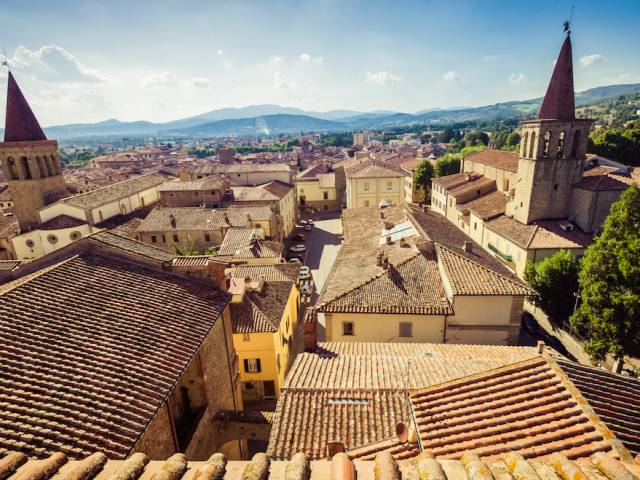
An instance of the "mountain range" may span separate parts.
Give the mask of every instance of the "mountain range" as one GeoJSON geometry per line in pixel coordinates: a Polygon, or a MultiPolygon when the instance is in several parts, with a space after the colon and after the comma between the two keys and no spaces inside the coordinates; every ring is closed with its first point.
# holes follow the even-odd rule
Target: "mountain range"
{"type": "MultiPolygon", "coordinates": [[[[540,107],[542,98],[528,100],[504,102],[480,107],[461,107],[445,109],[426,109],[411,113],[388,111],[377,111],[363,112],[351,110],[335,110],[319,112],[268,104],[214,110],[195,116],[162,123],[156,123],[144,121],[124,122],[114,119],[93,123],[52,126],[44,129],[49,138],[70,139],[82,138],[142,136],[178,137],[208,137],[277,134],[284,133],[345,131],[408,125],[416,123],[441,124],[463,121],[522,118],[534,115],[540,107]]],[[[640,83],[596,87],[575,94],[576,106],[584,106],[607,98],[640,93],[640,83]]]]}

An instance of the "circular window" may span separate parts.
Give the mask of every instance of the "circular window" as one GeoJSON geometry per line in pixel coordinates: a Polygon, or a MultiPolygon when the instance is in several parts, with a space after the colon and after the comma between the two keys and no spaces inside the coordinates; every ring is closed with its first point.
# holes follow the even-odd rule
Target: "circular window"
{"type": "Polygon", "coordinates": [[[78,240],[82,236],[80,232],[78,231],[74,231],[70,233],[70,238],[73,242],[74,241],[78,240]]]}
{"type": "Polygon", "coordinates": [[[58,242],[58,238],[57,236],[53,234],[49,234],[47,237],[47,241],[48,239],[49,243],[54,244],[58,242]]]}
{"type": "Polygon", "coordinates": [[[25,243],[28,248],[33,248],[35,244],[33,240],[31,239],[27,239],[25,243]]]}

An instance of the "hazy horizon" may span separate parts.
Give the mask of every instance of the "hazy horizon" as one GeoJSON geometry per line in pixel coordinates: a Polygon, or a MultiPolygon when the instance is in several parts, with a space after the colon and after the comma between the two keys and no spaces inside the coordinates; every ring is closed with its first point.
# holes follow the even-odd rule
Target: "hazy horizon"
{"type": "MultiPolygon", "coordinates": [[[[345,110],[367,111],[388,110],[412,113],[424,109],[483,105],[542,97],[563,38],[562,21],[570,15],[572,1],[558,0],[549,5],[505,4],[496,0],[482,2],[462,1],[453,6],[443,1],[385,3],[373,1],[299,3],[280,0],[266,4],[251,2],[175,2],[168,0],[134,2],[56,1],[8,1],[0,7],[0,20],[5,27],[2,43],[13,71],[42,126],[110,120],[165,122],[222,108],[272,104],[314,111],[345,110]]],[[[640,44],[640,3],[619,0],[604,6],[593,0],[577,4],[573,17],[574,76],[577,92],[599,86],[640,82],[640,62],[634,46],[640,44]]],[[[0,105],[5,103],[6,71],[0,72],[0,105]]],[[[0,108],[0,126],[4,126],[4,108],[0,108]]]]}

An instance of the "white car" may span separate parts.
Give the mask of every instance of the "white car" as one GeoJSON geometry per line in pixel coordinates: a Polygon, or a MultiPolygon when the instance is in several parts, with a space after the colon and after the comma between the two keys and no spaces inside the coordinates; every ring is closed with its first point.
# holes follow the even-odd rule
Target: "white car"
{"type": "Polygon", "coordinates": [[[311,285],[305,284],[300,287],[300,290],[301,294],[306,295],[311,295],[312,293],[312,289],[311,285]]]}
{"type": "Polygon", "coordinates": [[[302,266],[299,271],[298,279],[301,280],[306,280],[306,279],[310,278],[311,274],[310,268],[307,266],[302,266]]]}
{"type": "Polygon", "coordinates": [[[307,222],[307,224],[312,226],[314,225],[314,221],[312,219],[308,219],[307,222]]]}
{"type": "Polygon", "coordinates": [[[305,245],[301,244],[299,244],[291,246],[289,250],[292,252],[305,252],[306,250],[306,249],[305,245]]]}
{"type": "Polygon", "coordinates": [[[301,226],[304,226],[308,224],[309,223],[305,220],[301,220],[300,223],[301,226]]]}
{"type": "Polygon", "coordinates": [[[310,231],[312,230],[312,226],[311,224],[307,224],[303,226],[303,229],[306,231],[310,231]]]}
{"type": "Polygon", "coordinates": [[[299,258],[295,257],[293,257],[288,260],[288,263],[297,264],[301,264],[302,262],[299,258]]]}

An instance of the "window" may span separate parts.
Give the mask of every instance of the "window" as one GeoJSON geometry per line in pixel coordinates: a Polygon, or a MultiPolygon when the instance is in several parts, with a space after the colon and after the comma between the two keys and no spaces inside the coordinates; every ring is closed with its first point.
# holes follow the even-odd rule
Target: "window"
{"type": "Polygon", "coordinates": [[[342,327],[343,325],[343,336],[354,336],[354,323],[352,322],[343,322],[342,327]]]}
{"type": "Polygon", "coordinates": [[[564,131],[559,133],[559,137],[556,155],[559,158],[564,158],[564,154],[563,149],[564,145],[565,133],[564,131]]]}
{"type": "Polygon", "coordinates": [[[175,234],[173,236],[173,241],[175,242],[179,242],[179,236],[175,234]]]}
{"type": "Polygon", "coordinates": [[[327,211],[328,209],[328,205],[326,204],[324,204],[324,210],[327,211]]]}
{"type": "Polygon", "coordinates": [[[18,178],[17,174],[15,161],[12,157],[8,159],[9,174],[8,176],[10,180],[13,180],[18,178]]]}
{"type": "Polygon", "coordinates": [[[369,190],[369,182],[364,182],[364,190],[369,190]]]}
{"type": "Polygon", "coordinates": [[[580,130],[576,130],[574,134],[573,139],[572,149],[571,156],[574,158],[578,156],[578,152],[580,141],[580,137],[581,133],[580,130]]]}
{"type": "Polygon", "coordinates": [[[164,235],[162,235],[162,242],[165,243],[166,243],[166,236],[164,235]]]}
{"type": "Polygon", "coordinates": [[[551,136],[551,133],[548,131],[546,131],[544,137],[543,157],[548,157],[549,153],[549,148],[551,136]]]}
{"type": "Polygon", "coordinates": [[[151,242],[153,243],[157,243],[157,237],[154,235],[152,235],[151,238],[151,242]]]}
{"type": "Polygon", "coordinates": [[[25,157],[20,158],[23,169],[23,172],[25,176],[25,179],[31,179],[32,177],[30,169],[28,159],[25,157]]]}
{"type": "Polygon", "coordinates": [[[399,325],[399,337],[407,338],[408,337],[412,337],[412,323],[410,322],[400,322],[399,325]]]}
{"type": "Polygon", "coordinates": [[[244,359],[244,369],[246,373],[257,373],[261,372],[261,363],[259,358],[254,358],[256,359],[244,359]]]}
{"type": "Polygon", "coordinates": [[[536,136],[535,132],[532,132],[529,147],[529,156],[530,158],[534,158],[534,153],[536,136]]]}
{"type": "Polygon", "coordinates": [[[556,184],[558,183],[554,184],[554,191],[557,191],[558,189],[558,184],[556,184]]]}
{"type": "Polygon", "coordinates": [[[250,340],[250,333],[244,333],[243,336],[243,341],[245,342],[249,342],[250,340]]]}
{"type": "Polygon", "coordinates": [[[474,222],[474,230],[477,230],[477,222],[474,222]]]}
{"type": "Polygon", "coordinates": [[[279,352],[277,355],[277,372],[280,373],[281,369],[281,358],[279,352]]]}
{"type": "Polygon", "coordinates": [[[99,210],[98,213],[100,221],[103,221],[103,214],[101,210],[99,210]]]}
{"type": "Polygon", "coordinates": [[[204,234],[204,238],[206,242],[210,242],[210,235],[208,234],[204,234]]]}
{"type": "Polygon", "coordinates": [[[323,192],[323,199],[326,200],[328,199],[328,192],[324,191],[326,192],[323,192]]]}
{"type": "Polygon", "coordinates": [[[392,190],[393,187],[392,182],[388,181],[390,182],[387,182],[387,190],[392,190]]]}

